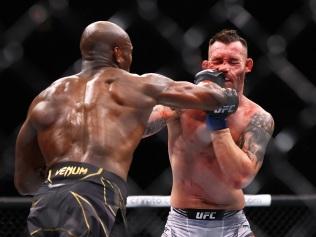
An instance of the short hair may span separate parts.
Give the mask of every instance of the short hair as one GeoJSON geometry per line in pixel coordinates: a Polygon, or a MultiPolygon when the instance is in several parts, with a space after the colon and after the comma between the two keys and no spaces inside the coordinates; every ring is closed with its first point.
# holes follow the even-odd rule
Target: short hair
{"type": "Polygon", "coordinates": [[[248,49],[247,41],[236,32],[238,31],[231,29],[223,29],[214,35],[209,41],[209,45],[211,45],[215,42],[217,41],[227,44],[238,41],[247,49],[248,49]]]}

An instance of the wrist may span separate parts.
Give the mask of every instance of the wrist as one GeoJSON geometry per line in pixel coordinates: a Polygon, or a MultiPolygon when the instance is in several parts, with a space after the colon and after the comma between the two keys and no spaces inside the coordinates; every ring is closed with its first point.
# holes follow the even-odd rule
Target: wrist
{"type": "Polygon", "coordinates": [[[226,119],[223,117],[217,117],[213,115],[209,114],[207,114],[206,117],[206,124],[208,129],[214,131],[221,130],[227,128],[227,126],[226,119]]]}

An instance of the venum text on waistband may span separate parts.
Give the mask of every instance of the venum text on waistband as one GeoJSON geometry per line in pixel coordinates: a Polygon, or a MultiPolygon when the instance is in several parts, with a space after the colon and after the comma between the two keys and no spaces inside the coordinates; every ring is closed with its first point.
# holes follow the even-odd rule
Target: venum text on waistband
{"type": "Polygon", "coordinates": [[[56,176],[64,176],[64,177],[72,175],[86,175],[88,172],[88,168],[86,168],[78,166],[66,166],[60,169],[56,170],[55,175],[56,176]]]}

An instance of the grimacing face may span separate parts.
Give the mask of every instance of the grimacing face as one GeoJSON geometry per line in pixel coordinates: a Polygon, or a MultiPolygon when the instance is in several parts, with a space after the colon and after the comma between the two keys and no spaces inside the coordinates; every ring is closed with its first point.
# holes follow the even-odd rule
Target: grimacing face
{"type": "Polygon", "coordinates": [[[226,77],[225,83],[225,87],[234,88],[239,92],[243,91],[245,75],[252,70],[253,62],[251,58],[247,58],[247,49],[238,41],[227,44],[221,43],[223,42],[216,41],[209,47],[208,60],[204,61],[202,65],[203,69],[211,69],[220,71],[224,73],[226,77]]]}

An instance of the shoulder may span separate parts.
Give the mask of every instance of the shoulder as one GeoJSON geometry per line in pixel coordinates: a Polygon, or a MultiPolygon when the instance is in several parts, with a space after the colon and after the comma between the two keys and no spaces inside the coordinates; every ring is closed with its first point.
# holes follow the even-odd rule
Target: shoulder
{"type": "Polygon", "coordinates": [[[118,68],[110,67],[112,68],[107,68],[100,71],[93,76],[95,80],[102,81],[109,85],[113,84],[114,85],[123,85],[128,86],[125,84],[130,84],[131,87],[137,86],[141,81],[137,79],[141,79],[140,75],[133,73],[131,73],[125,70],[118,68]]]}
{"type": "Polygon", "coordinates": [[[134,84],[136,80],[137,86],[142,92],[148,96],[152,97],[156,97],[158,95],[162,92],[167,90],[171,88],[175,81],[163,75],[155,73],[148,73],[140,75],[134,74],[130,74],[130,78],[132,78],[134,84]]]}
{"type": "Polygon", "coordinates": [[[136,81],[138,85],[149,85],[156,86],[169,84],[174,82],[174,81],[166,76],[156,73],[147,73],[139,75],[140,74],[132,73],[128,72],[128,71],[117,68],[109,68],[102,71],[99,77],[104,79],[110,83],[118,82],[116,83],[125,82],[132,82],[135,84],[136,81]]]}
{"type": "Polygon", "coordinates": [[[252,101],[247,98],[246,99],[246,103],[249,110],[249,114],[251,115],[250,121],[251,125],[256,127],[260,127],[270,134],[271,136],[274,130],[274,119],[271,113],[270,113],[264,109],[264,108],[253,101],[252,101]]]}
{"type": "Polygon", "coordinates": [[[38,129],[50,124],[54,121],[55,121],[56,110],[56,106],[52,106],[51,102],[47,99],[39,96],[37,96],[32,102],[29,108],[27,117],[27,121],[29,121],[32,126],[38,129]]]}
{"type": "Polygon", "coordinates": [[[70,85],[76,83],[79,79],[79,77],[75,75],[73,76],[72,76],[60,78],[51,83],[51,84],[38,95],[39,98],[43,99],[51,97],[53,98],[53,94],[54,95],[61,92],[65,92],[68,87],[69,90],[70,85]]]}
{"type": "Polygon", "coordinates": [[[69,89],[70,85],[73,81],[79,78],[73,75],[72,77],[67,77],[61,78],[55,81],[45,89],[38,94],[33,100],[29,108],[28,112],[28,116],[30,120],[34,125],[45,124],[50,124],[54,120],[58,110],[64,107],[65,103],[59,101],[64,98],[63,94],[66,94],[69,89]]]}
{"type": "Polygon", "coordinates": [[[166,85],[172,83],[174,83],[174,80],[170,79],[170,78],[160,74],[154,73],[147,73],[139,76],[143,81],[143,82],[156,85],[166,85]]]}

